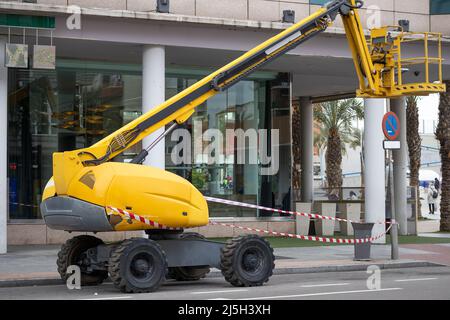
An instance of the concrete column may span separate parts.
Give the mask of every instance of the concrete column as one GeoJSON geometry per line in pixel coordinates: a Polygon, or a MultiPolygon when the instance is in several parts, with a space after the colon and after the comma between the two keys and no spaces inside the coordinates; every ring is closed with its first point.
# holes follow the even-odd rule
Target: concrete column
{"type": "Polygon", "coordinates": [[[8,194],[7,163],[7,86],[8,82],[7,79],[8,71],[6,67],[4,67],[6,37],[0,37],[0,254],[7,252],[7,226],[8,204],[8,194]]]}
{"type": "Polygon", "coordinates": [[[399,224],[399,229],[400,235],[407,235],[407,169],[408,161],[407,144],[406,109],[406,101],[404,97],[390,100],[390,108],[392,112],[396,113],[400,121],[400,134],[398,139],[401,144],[401,149],[393,151],[393,163],[395,210],[396,219],[399,224]]]}
{"type": "MultiPolygon", "coordinates": [[[[142,83],[142,112],[144,113],[148,112],[160,104],[165,101],[165,46],[144,45],[143,50],[143,55],[142,66],[143,70],[142,83]]],[[[165,167],[165,141],[163,138],[150,152],[143,164],[164,169],[165,167]]],[[[161,128],[147,137],[143,139],[143,147],[149,146],[165,129],[161,128]]]]}
{"type": "MultiPolygon", "coordinates": [[[[372,234],[375,236],[384,232],[385,225],[376,223],[385,221],[385,155],[383,145],[384,135],[382,131],[382,121],[385,111],[385,99],[365,99],[364,104],[365,117],[364,132],[364,149],[365,169],[364,173],[365,185],[365,221],[375,223],[372,234]]],[[[375,242],[378,243],[385,243],[385,236],[375,242]]]]}
{"type": "Polygon", "coordinates": [[[313,203],[313,135],[313,108],[311,100],[309,97],[300,97],[299,101],[301,128],[301,144],[302,148],[301,153],[301,201],[304,203],[313,203]]]}

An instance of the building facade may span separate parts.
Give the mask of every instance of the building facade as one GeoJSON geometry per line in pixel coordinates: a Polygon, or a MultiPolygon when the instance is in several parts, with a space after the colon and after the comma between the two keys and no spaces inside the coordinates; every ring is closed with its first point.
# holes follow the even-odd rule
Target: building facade
{"type": "MultiPolygon", "coordinates": [[[[59,243],[67,238],[66,234],[47,229],[38,210],[43,190],[52,173],[51,153],[87,147],[149,110],[144,78],[148,75],[163,84],[163,96],[169,98],[291,24],[282,21],[283,10],[295,10],[295,22],[305,18],[328,1],[314,0],[170,0],[168,13],[161,13],[156,0],[38,0],[34,1],[0,1],[0,51],[4,51],[5,43],[27,44],[31,62],[36,54],[31,48],[38,45],[53,45],[56,49],[56,68],[44,69],[30,64],[24,68],[11,67],[0,69],[3,92],[0,96],[4,123],[2,142],[1,182],[6,195],[1,200],[0,216],[7,225],[7,244],[59,243]],[[145,53],[153,48],[162,53],[162,59],[145,53]],[[163,67],[163,76],[156,74],[157,65],[163,67]]],[[[293,156],[293,131],[300,129],[291,123],[293,108],[310,108],[310,104],[292,104],[293,100],[306,97],[311,101],[353,93],[358,81],[339,17],[334,27],[233,87],[202,104],[188,121],[165,138],[162,152],[154,158],[167,169],[188,179],[205,195],[288,210],[293,209],[295,201],[308,201],[308,179],[312,180],[312,161],[301,160],[297,163],[293,156]],[[268,165],[261,160],[261,151],[258,144],[263,137],[267,142],[265,153],[269,157],[275,146],[279,155],[268,165]],[[294,190],[294,170],[300,170],[305,177],[299,190],[294,190]],[[220,141],[220,148],[211,153],[211,143],[220,141]],[[276,169],[262,175],[264,168],[272,165],[276,169]],[[239,146],[238,135],[243,133],[244,144],[239,146]]],[[[396,25],[398,20],[410,20],[412,31],[435,31],[450,35],[450,25],[445,22],[450,14],[449,1],[399,0],[367,0],[361,15],[365,26],[396,25]]],[[[258,210],[210,204],[210,216],[215,219],[238,221],[242,224],[295,233],[295,223],[292,217],[258,210]]],[[[215,227],[198,230],[209,236],[230,236],[237,231],[215,227]]],[[[113,161],[129,161],[144,146],[140,143],[113,161]]],[[[444,53],[450,61],[448,42],[444,41],[444,53]]],[[[117,239],[128,235],[108,235],[117,239]]],[[[303,137],[302,144],[308,143],[308,137],[303,137]]]]}

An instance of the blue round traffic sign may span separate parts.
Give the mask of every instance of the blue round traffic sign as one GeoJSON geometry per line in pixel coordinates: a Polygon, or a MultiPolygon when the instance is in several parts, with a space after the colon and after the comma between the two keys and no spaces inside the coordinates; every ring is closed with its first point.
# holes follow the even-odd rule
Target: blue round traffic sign
{"type": "Polygon", "coordinates": [[[389,112],[385,114],[385,115],[382,122],[382,126],[384,134],[387,139],[392,141],[397,139],[400,133],[400,122],[398,116],[393,112],[389,112]]]}

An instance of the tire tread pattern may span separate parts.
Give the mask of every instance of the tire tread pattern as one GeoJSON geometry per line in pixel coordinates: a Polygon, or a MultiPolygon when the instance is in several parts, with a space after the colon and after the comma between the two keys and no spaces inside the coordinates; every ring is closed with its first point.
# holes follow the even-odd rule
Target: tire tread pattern
{"type": "Polygon", "coordinates": [[[273,273],[273,269],[275,268],[275,257],[273,253],[273,249],[267,240],[263,238],[256,235],[242,235],[228,240],[225,246],[222,250],[221,255],[221,263],[220,265],[222,274],[227,282],[231,284],[236,287],[246,287],[261,286],[269,280],[273,273]],[[235,254],[239,247],[245,242],[257,239],[262,240],[265,244],[270,250],[272,265],[270,269],[262,280],[257,282],[252,282],[245,279],[240,276],[238,271],[234,267],[234,260],[235,254]]]}
{"type": "Polygon", "coordinates": [[[134,287],[122,276],[121,271],[121,258],[127,249],[139,242],[147,242],[149,241],[162,253],[164,262],[164,272],[167,276],[168,271],[166,254],[159,244],[155,241],[143,238],[131,238],[123,241],[114,248],[111,253],[108,265],[108,269],[110,277],[115,287],[122,292],[127,293],[146,293],[154,291],[158,289],[162,281],[152,287],[147,288],[143,289],[134,287]]]}
{"type": "MultiPolygon", "coordinates": [[[[86,246],[86,250],[97,246],[104,243],[102,240],[93,236],[87,235],[79,235],[68,240],[62,245],[60,250],[57,255],[57,270],[60,276],[63,281],[67,281],[69,274],[67,274],[67,268],[74,263],[70,261],[70,255],[81,246],[84,245],[86,246]]],[[[105,271],[96,271],[95,274],[82,274],[81,279],[81,285],[87,286],[92,285],[99,285],[108,277],[108,273],[105,271]]]]}

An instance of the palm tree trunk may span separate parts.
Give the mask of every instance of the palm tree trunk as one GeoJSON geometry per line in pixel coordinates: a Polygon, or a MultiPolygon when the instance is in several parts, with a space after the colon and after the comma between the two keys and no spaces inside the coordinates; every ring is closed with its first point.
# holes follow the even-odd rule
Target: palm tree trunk
{"type": "Polygon", "coordinates": [[[417,104],[417,97],[409,97],[407,100],[407,141],[409,154],[410,164],[410,186],[419,186],[419,172],[421,164],[421,146],[422,140],[419,133],[419,114],[417,104]]]}
{"type": "MultiPolygon", "coordinates": [[[[419,113],[417,103],[419,98],[411,96],[407,98],[406,102],[407,104],[407,140],[409,156],[410,170],[410,186],[417,188],[419,187],[419,172],[421,165],[421,146],[422,140],[419,133],[419,113]]],[[[418,203],[418,217],[421,218],[422,217],[421,208],[421,204],[420,199],[417,199],[418,203]]]]}
{"type": "Polygon", "coordinates": [[[327,178],[328,186],[331,189],[341,188],[343,183],[342,171],[341,167],[342,161],[342,150],[341,139],[338,130],[335,128],[331,128],[329,131],[328,142],[327,140],[326,163],[326,174],[327,178]]]}
{"type": "Polygon", "coordinates": [[[440,150],[442,166],[441,169],[442,173],[441,194],[441,202],[440,206],[441,216],[441,220],[440,227],[441,231],[450,231],[450,81],[443,81],[447,86],[447,91],[440,94],[439,115],[439,123],[436,132],[436,137],[440,142],[440,150]]]}
{"type": "Polygon", "coordinates": [[[301,161],[301,133],[300,105],[298,100],[293,100],[292,103],[292,141],[293,155],[292,182],[294,193],[295,201],[300,200],[299,196],[299,192],[301,188],[301,175],[300,171],[301,161]]]}

